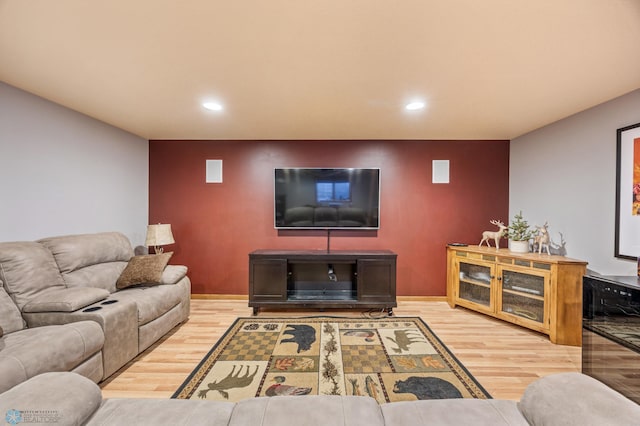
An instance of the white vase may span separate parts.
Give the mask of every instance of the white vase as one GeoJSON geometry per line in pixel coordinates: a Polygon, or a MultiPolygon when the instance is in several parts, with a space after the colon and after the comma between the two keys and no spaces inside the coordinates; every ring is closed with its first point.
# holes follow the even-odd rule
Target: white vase
{"type": "Polygon", "coordinates": [[[529,251],[529,241],[521,241],[509,240],[509,250],[513,252],[520,253],[528,253],[529,251]]]}

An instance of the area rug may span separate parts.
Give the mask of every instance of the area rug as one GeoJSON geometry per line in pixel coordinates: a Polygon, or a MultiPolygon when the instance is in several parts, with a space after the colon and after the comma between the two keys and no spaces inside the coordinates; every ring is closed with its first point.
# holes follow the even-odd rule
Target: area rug
{"type": "Polygon", "coordinates": [[[366,395],[375,398],[380,404],[405,400],[453,398],[475,398],[486,399],[491,397],[421,319],[416,317],[397,317],[377,319],[321,317],[303,318],[253,318],[238,318],[171,398],[186,399],[203,399],[235,402],[248,397],[288,395],[366,395]]]}

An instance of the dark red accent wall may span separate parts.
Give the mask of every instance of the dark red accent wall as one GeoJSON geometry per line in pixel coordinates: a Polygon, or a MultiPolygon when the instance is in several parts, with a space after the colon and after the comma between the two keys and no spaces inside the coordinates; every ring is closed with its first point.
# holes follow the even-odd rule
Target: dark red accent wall
{"type": "Polygon", "coordinates": [[[381,171],[380,229],[376,231],[332,231],[331,249],[390,249],[398,254],[397,273],[397,294],[413,296],[442,296],[446,294],[446,243],[451,242],[478,244],[483,230],[494,230],[491,219],[508,220],[508,191],[509,141],[192,141],[174,141],[152,140],[149,146],[150,168],[149,223],[171,223],[176,243],[165,249],[174,251],[173,264],[188,265],[194,294],[248,294],[248,253],[256,249],[326,249],[327,240],[325,231],[279,231],[274,229],[273,172],[275,167],[379,167],[381,171]],[[204,183],[206,159],[223,159],[223,184],[204,183]],[[450,184],[431,184],[433,159],[450,160],[450,184]]]}

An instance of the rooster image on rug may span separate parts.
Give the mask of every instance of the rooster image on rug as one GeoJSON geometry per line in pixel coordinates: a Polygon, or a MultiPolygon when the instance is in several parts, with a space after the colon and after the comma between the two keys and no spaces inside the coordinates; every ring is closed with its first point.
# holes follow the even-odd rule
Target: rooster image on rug
{"type": "Polygon", "coordinates": [[[270,397],[275,396],[295,396],[306,395],[311,392],[312,388],[308,387],[301,387],[289,385],[282,384],[287,379],[283,376],[275,376],[273,381],[277,382],[265,390],[265,395],[270,397]]]}

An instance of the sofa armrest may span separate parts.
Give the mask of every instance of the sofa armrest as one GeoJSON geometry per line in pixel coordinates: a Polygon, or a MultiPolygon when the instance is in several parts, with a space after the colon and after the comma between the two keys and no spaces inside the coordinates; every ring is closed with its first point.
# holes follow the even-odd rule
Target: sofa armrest
{"type": "Polygon", "coordinates": [[[640,418],[640,406],[594,378],[580,373],[561,373],[549,375],[537,380],[527,387],[523,396],[518,404],[520,410],[531,425],[559,424],[566,425],[637,425],[640,418]]]}
{"type": "Polygon", "coordinates": [[[72,312],[90,305],[98,301],[106,299],[110,294],[107,290],[98,288],[86,287],[72,287],[63,289],[55,289],[42,294],[25,304],[22,311],[26,313],[53,312],[72,312]]]}
{"type": "Polygon", "coordinates": [[[78,374],[69,372],[56,372],[54,373],[43,373],[15,386],[9,390],[0,394],[0,413],[5,416],[7,421],[14,424],[33,423],[50,423],[68,425],[77,425],[84,424],[87,420],[99,407],[102,401],[101,389],[90,380],[78,374]],[[14,423],[10,419],[16,420],[14,423]]]}

